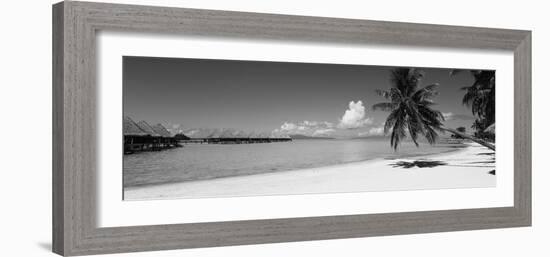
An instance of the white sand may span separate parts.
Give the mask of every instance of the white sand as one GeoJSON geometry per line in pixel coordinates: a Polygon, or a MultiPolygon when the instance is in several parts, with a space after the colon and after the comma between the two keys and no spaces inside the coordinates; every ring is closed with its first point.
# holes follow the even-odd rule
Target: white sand
{"type": "Polygon", "coordinates": [[[483,147],[471,143],[468,147],[451,153],[398,159],[392,160],[380,159],[334,166],[234,177],[209,180],[140,187],[126,188],[124,193],[125,200],[188,198],[223,197],[300,194],[354,192],[404,190],[467,188],[492,187],[496,186],[496,176],[488,173],[496,168],[491,161],[494,155],[488,155],[491,151],[483,147]],[[444,165],[420,168],[416,166],[409,168],[394,165],[400,162],[405,162],[409,164],[414,161],[443,162],[444,165]]]}

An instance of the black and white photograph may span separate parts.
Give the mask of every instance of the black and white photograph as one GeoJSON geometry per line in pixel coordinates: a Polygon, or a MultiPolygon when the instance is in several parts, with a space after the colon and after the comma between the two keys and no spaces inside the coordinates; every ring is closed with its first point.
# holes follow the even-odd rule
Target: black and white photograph
{"type": "Polygon", "coordinates": [[[123,56],[123,63],[123,178],[124,200],[140,200],[306,194],[496,187],[497,172],[495,166],[495,111],[496,72],[492,70],[477,70],[446,68],[406,67],[204,59],[169,58],[123,56]]]}

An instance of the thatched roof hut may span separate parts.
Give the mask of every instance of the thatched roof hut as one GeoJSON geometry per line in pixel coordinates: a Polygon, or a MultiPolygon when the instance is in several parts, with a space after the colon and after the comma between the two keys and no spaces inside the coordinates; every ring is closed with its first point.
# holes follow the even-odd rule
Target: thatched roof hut
{"type": "Polygon", "coordinates": [[[154,130],[153,127],[146,122],[145,121],[141,121],[137,123],[138,127],[149,135],[150,135],[154,137],[160,137],[161,135],[154,130]]]}
{"type": "Polygon", "coordinates": [[[157,124],[152,127],[155,133],[156,133],[162,136],[163,137],[171,137],[171,133],[162,125],[161,124],[157,124]]]}
{"type": "Polygon", "coordinates": [[[147,133],[140,128],[130,117],[126,116],[124,116],[123,127],[123,135],[126,136],[145,136],[149,134],[147,133]]]}

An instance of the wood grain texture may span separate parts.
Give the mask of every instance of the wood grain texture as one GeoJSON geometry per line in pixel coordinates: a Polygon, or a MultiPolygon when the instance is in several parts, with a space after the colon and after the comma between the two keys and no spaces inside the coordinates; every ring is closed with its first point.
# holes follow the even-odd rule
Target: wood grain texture
{"type": "Polygon", "coordinates": [[[529,31],[521,43],[517,47],[514,52],[514,148],[514,206],[520,214],[521,217],[526,219],[525,224],[531,225],[532,210],[531,205],[532,193],[531,184],[532,186],[531,177],[531,150],[532,152],[531,137],[532,133],[531,128],[532,117],[531,106],[531,54],[531,34],[529,31]]]}
{"type": "Polygon", "coordinates": [[[65,243],[64,228],[64,203],[63,199],[64,195],[63,152],[64,133],[63,124],[63,108],[64,110],[63,87],[64,69],[63,65],[64,53],[64,14],[64,5],[61,3],[53,6],[53,10],[52,14],[53,20],[52,24],[53,28],[52,49],[53,54],[52,61],[52,65],[53,69],[52,74],[52,124],[53,128],[52,133],[52,192],[52,236],[53,242],[52,247],[53,251],[62,254],[65,243]]]}
{"type": "Polygon", "coordinates": [[[342,19],[174,8],[155,7],[67,1],[54,5],[53,12],[53,251],[62,255],[78,255],[266,243],[419,233],[529,226],[531,221],[531,33],[527,31],[342,19]],[[404,45],[418,47],[464,48],[514,51],[515,99],[515,182],[513,207],[338,216],[182,224],[104,228],[97,228],[96,183],[97,144],[96,139],[96,55],[95,36],[99,30],[144,32],[251,39],[296,41],[324,43],[404,45]]]}

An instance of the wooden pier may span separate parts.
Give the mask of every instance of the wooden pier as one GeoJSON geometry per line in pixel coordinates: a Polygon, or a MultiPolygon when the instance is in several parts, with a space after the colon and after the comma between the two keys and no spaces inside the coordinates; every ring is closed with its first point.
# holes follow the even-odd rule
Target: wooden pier
{"type": "Polygon", "coordinates": [[[248,144],[263,143],[286,142],[292,141],[292,138],[196,138],[194,139],[180,140],[179,143],[182,144],[248,144]]]}
{"type": "Polygon", "coordinates": [[[128,154],[147,151],[159,151],[172,148],[181,147],[186,144],[250,144],[263,143],[286,142],[292,141],[291,138],[256,137],[219,137],[197,138],[190,138],[181,133],[174,136],[163,126],[159,124],[152,126],[145,121],[135,122],[130,117],[124,117],[124,123],[123,127],[124,133],[124,154],[128,154]]]}

